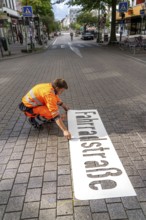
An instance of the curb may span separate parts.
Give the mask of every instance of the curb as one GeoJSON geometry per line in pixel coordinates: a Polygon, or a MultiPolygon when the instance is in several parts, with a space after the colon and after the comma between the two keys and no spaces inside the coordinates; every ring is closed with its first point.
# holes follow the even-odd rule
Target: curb
{"type": "Polygon", "coordinates": [[[53,45],[51,44],[55,41],[56,37],[55,39],[51,40],[47,46],[48,47],[42,47],[38,49],[40,50],[36,51],[33,51],[29,53],[22,53],[20,50],[20,53],[15,55],[15,54],[12,53],[10,56],[7,55],[3,57],[0,57],[0,62],[3,61],[14,59],[23,57],[32,55],[44,52],[45,51],[51,46],[49,45],[53,45]]]}

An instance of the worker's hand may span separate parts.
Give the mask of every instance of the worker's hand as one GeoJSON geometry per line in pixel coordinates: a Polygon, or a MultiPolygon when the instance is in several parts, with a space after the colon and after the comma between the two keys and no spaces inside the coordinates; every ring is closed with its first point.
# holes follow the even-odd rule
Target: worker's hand
{"type": "Polygon", "coordinates": [[[65,111],[68,111],[70,108],[67,106],[65,106],[65,111]]]}
{"type": "Polygon", "coordinates": [[[71,133],[67,130],[66,129],[63,133],[65,138],[66,137],[69,141],[71,138],[71,133]]]}
{"type": "Polygon", "coordinates": [[[62,106],[65,111],[67,112],[70,108],[64,104],[62,106]]]}

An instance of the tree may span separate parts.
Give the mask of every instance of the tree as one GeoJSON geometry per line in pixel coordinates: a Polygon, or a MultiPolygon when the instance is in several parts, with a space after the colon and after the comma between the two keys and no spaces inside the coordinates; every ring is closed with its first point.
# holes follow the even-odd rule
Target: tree
{"type": "Polygon", "coordinates": [[[25,5],[31,5],[33,9],[33,13],[35,14],[39,14],[39,16],[43,16],[46,15],[52,11],[51,1],[49,0],[22,0],[22,4],[25,5]]]}
{"type": "Polygon", "coordinates": [[[75,30],[80,30],[81,26],[79,23],[75,22],[73,23],[72,24],[71,22],[70,27],[75,30]]]}
{"type": "Polygon", "coordinates": [[[106,10],[105,9],[106,6],[110,6],[112,9],[112,15],[111,28],[111,32],[109,44],[110,43],[114,42],[112,41],[117,41],[116,36],[116,6],[119,1],[120,0],[93,0],[95,1],[87,0],[70,0],[69,3],[71,5],[78,5],[82,6],[82,10],[85,11],[90,11],[94,9],[106,10]]]}
{"type": "Polygon", "coordinates": [[[84,31],[86,31],[86,26],[88,25],[92,25],[97,24],[98,20],[96,16],[94,16],[89,12],[84,12],[80,13],[77,17],[77,21],[79,24],[84,26],[84,31]]]}
{"type": "Polygon", "coordinates": [[[46,31],[48,34],[53,31],[54,31],[56,23],[54,18],[54,14],[52,10],[51,0],[22,0],[22,4],[25,5],[31,5],[33,9],[33,12],[38,18],[39,16],[39,20],[41,20],[45,26],[46,27],[46,31]]]}

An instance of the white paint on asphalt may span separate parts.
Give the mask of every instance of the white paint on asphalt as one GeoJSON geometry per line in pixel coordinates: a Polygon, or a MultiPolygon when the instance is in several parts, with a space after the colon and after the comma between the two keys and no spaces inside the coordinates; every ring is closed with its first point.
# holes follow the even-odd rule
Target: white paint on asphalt
{"type": "Polygon", "coordinates": [[[84,47],[84,45],[80,44],[77,45],[80,47],[84,47]]]}
{"type": "Polygon", "coordinates": [[[65,48],[65,45],[61,45],[61,48],[65,48]]]}
{"type": "Polygon", "coordinates": [[[68,120],[69,130],[72,134],[72,138],[69,142],[70,148],[71,159],[73,178],[74,189],[75,197],[80,200],[102,199],[118,197],[137,196],[130,181],[119,158],[109,137],[107,133],[100,117],[97,110],[91,110],[68,110],[68,120]]]}
{"type": "Polygon", "coordinates": [[[72,45],[69,41],[68,44],[71,50],[75,53],[80,57],[82,58],[83,57],[82,54],[81,54],[79,49],[72,46],[72,45]]]}
{"type": "Polygon", "coordinates": [[[53,43],[53,46],[57,41],[57,37],[53,43]]]}

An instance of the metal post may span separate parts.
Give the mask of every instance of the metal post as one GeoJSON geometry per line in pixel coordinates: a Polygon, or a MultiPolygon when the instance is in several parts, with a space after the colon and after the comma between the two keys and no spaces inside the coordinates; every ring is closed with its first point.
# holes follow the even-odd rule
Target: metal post
{"type": "MultiPolygon", "coordinates": [[[[121,43],[122,39],[123,28],[123,24],[121,24],[120,29],[120,40],[119,40],[121,43]]],[[[121,22],[123,21],[122,19],[121,22]]]]}
{"type": "Polygon", "coordinates": [[[120,32],[120,37],[119,41],[121,42],[122,40],[122,36],[124,28],[124,23],[125,13],[123,11],[121,14],[121,19],[120,32]]]}
{"type": "Polygon", "coordinates": [[[2,57],[5,56],[3,54],[2,45],[1,38],[0,41],[0,49],[2,57]]]}
{"type": "Polygon", "coordinates": [[[98,9],[98,30],[97,41],[95,42],[100,43],[100,9],[98,9]]]}
{"type": "Polygon", "coordinates": [[[7,48],[8,52],[8,55],[11,55],[11,53],[8,41],[7,36],[7,30],[5,31],[4,29],[4,37],[6,41],[7,48]]]}
{"type": "MultiPolygon", "coordinates": [[[[4,29],[3,33],[6,40],[6,44],[8,49],[8,54],[11,55],[10,47],[9,46],[8,39],[7,38],[8,34],[7,32],[6,34],[4,29]]],[[[2,2],[2,13],[3,11],[3,0],[2,2]]],[[[6,30],[7,30],[7,29],[6,28],[6,30]]]]}
{"type": "Polygon", "coordinates": [[[141,35],[142,35],[143,23],[143,15],[141,21],[142,21],[141,24],[141,35]]]}

